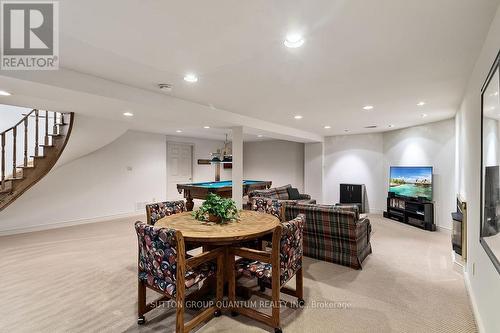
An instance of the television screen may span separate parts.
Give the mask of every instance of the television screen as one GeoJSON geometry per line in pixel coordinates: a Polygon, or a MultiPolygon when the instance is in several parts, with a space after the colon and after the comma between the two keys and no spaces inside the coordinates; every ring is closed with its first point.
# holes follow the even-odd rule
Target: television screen
{"type": "Polygon", "coordinates": [[[423,197],[428,200],[432,200],[432,167],[390,167],[390,187],[389,192],[391,192],[398,196],[414,198],[423,197]]]}

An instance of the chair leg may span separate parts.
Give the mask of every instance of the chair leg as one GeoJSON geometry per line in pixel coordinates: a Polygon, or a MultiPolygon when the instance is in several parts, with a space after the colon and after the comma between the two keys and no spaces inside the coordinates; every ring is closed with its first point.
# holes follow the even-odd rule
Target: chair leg
{"type": "MultiPolygon", "coordinates": [[[[216,308],[217,308],[214,314],[215,317],[219,317],[221,314],[221,308],[223,299],[224,285],[224,273],[223,275],[224,269],[224,256],[220,254],[217,258],[217,274],[216,278],[217,282],[216,295],[216,308]]],[[[234,272],[234,267],[233,270],[234,272]]]]}
{"type": "Polygon", "coordinates": [[[305,305],[304,297],[303,292],[303,269],[302,267],[297,271],[296,276],[296,290],[298,301],[298,305],[301,307],[305,305]]]}
{"type": "Polygon", "coordinates": [[[146,311],[146,285],[140,280],[138,280],[138,324],[141,325],[145,323],[145,319],[144,315],[146,311]]]}
{"type": "Polygon", "coordinates": [[[228,296],[229,306],[232,315],[236,315],[235,308],[234,306],[236,301],[236,286],[235,261],[234,254],[230,252],[227,255],[227,259],[226,261],[229,268],[228,271],[228,296]]]}
{"type": "MultiPolygon", "coordinates": [[[[279,274],[280,270],[273,267],[272,276],[272,319],[274,324],[275,332],[281,332],[280,325],[280,288],[281,290],[280,281],[280,276],[279,274]]],[[[280,266],[274,266],[279,267],[280,266]]]]}
{"type": "MultiPolygon", "coordinates": [[[[176,333],[183,333],[185,332],[184,325],[184,319],[185,293],[185,289],[182,285],[177,291],[176,302],[176,333]]],[[[184,281],[181,282],[184,283],[184,281]]],[[[179,284],[176,285],[179,286],[179,284]]]]}
{"type": "Polygon", "coordinates": [[[258,279],[258,283],[260,292],[265,292],[266,288],[265,283],[261,280],[263,279],[258,279]]]}

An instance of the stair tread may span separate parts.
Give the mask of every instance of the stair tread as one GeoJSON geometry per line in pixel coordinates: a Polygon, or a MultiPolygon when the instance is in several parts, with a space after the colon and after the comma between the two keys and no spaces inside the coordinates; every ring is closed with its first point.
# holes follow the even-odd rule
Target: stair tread
{"type": "Polygon", "coordinates": [[[40,144],[39,147],[49,148],[52,147],[56,147],[54,145],[50,145],[40,144]]]}
{"type": "Polygon", "coordinates": [[[61,134],[48,134],[48,136],[54,137],[58,137],[63,135],[61,134]]]}
{"type": "Polygon", "coordinates": [[[41,155],[37,156],[32,155],[29,157],[34,158],[45,158],[46,156],[41,155]]]}
{"type": "Polygon", "coordinates": [[[36,168],[32,165],[30,166],[18,166],[15,168],[22,169],[27,169],[36,168]]]}

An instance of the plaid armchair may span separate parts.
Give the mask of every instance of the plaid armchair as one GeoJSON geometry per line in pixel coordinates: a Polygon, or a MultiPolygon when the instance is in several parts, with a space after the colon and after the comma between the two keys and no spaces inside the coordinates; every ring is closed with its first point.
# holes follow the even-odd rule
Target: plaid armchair
{"type": "Polygon", "coordinates": [[[289,198],[288,189],[292,187],[290,184],[284,186],[262,190],[255,190],[248,193],[248,202],[250,207],[253,198],[261,198],[274,199],[278,200],[283,203],[298,203],[315,204],[317,200],[311,199],[311,195],[305,194],[300,194],[299,200],[292,200],[289,198]]]}
{"type": "Polygon", "coordinates": [[[356,269],[362,269],[361,264],[368,255],[372,253],[372,248],[370,243],[371,225],[369,219],[365,218],[360,219],[357,207],[349,206],[342,206],[338,207],[326,205],[295,204],[297,205],[285,205],[284,211],[285,219],[290,220],[301,214],[305,215],[307,222],[304,228],[304,255],[310,257],[350,267],[356,269]]]}

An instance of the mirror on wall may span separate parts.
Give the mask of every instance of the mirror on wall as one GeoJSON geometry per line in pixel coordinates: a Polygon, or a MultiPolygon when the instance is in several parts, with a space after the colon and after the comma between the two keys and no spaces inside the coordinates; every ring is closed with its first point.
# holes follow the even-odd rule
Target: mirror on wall
{"type": "Polygon", "coordinates": [[[482,181],[481,220],[480,241],[486,251],[500,274],[500,69],[499,65],[500,59],[500,53],[490,72],[482,90],[482,181]]]}

